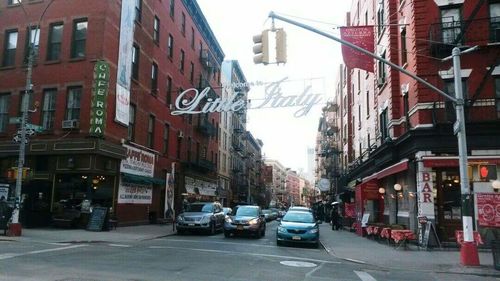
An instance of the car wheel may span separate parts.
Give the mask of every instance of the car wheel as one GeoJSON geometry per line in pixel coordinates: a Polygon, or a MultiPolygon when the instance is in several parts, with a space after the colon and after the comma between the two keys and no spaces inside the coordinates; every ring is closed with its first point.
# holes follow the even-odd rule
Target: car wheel
{"type": "Polygon", "coordinates": [[[266,227],[264,227],[261,233],[261,236],[264,237],[266,232],[266,227]]]}
{"type": "Polygon", "coordinates": [[[279,240],[276,240],[277,247],[278,246],[282,246],[283,244],[283,242],[279,240]]]}
{"type": "Polygon", "coordinates": [[[315,242],[317,243],[314,244],[314,248],[316,248],[316,249],[320,247],[320,243],[319,240],[315,242]]]}
{"type": "Polygon", "coordinates": [[[224,229],[224,235],[226,238],[230,238],[231,233],[229,231],[225,231],[224,229]]]}
{"type": "Polygon", "coordinates": [[[261,230],[259,230],[254,234],[256,239],[260,239],[262,235],[260,234],[262,234],[261,230]]]}
{"type": "Polygon", "coordinates": [[[185,233],[185,231],[183,230],[179,230],[178,228],[177,233],[179,235],[184,235],[185,233]]]}

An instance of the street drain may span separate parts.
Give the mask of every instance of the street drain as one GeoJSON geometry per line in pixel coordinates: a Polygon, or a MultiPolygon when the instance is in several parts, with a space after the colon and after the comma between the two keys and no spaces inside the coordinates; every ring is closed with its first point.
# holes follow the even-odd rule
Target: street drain
{"type": "Polygon", "coordinates": [[[293,267],[316,267],[317,265],[313,263],[308,262],[296,261],[281,261],[280,264],[293,267]]]}

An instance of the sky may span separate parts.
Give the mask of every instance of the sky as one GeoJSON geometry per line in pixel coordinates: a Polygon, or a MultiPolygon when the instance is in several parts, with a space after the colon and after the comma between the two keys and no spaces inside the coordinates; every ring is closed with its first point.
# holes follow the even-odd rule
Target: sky
{"type": "MultiPolygon", "coordinates": [[[[273,21],[267,17],[272,10],[277,14],[311,26],[334,35],[339,35],[338,27],[345,23],[345,15],[352,3],[348,0],[197,0],[200,7],[225,54],[225,60],[238,60],[247,81],[251,83],[260,81],[266,83],[284,80],[280,85],[282,96],[306,94],[322,94],[322,102],[312,108],[305,116],[299,117],[293,116],[302,107],[253,109],[248,110],[248,120],[247,129],[257,138],[262,140],[264,144],[263,149],[266,159],[276,159],[285,166],[298,171],[307,169],[307,148],[315,146],[319,119],[321,115],[321,107],[329,100],[333,99],[335,78],[342,59],[339,44],[329,39],[278,20],[275,21],[275,28],[284,28],[287,34],[287,63],[279,65],[273,64],[265,65],[253,63],[253,44],[252,37],[271,27],[273,21]]],[[[253,106],[262,104],[266,91],[266,86],[253,86],[248,94],[253,106]]]]}

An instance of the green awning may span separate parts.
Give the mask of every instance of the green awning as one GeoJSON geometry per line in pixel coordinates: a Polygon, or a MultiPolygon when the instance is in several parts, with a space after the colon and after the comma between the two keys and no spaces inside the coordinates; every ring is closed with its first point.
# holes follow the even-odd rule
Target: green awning
{"type": "Polygon", "coordinates": [[[354,189],[357,184],[357,180],[353,180],[351,181],[347,184],[347,188],[352,189],[354,189]]]}
{"type": "Polygon", "coordinates": [[[127,173],[121,173],[122,177],[123,180],[128,182],[140,184],[148,184],[165,185],[165,179],[149,177],[137,175],[135,175],[127,173]]]}

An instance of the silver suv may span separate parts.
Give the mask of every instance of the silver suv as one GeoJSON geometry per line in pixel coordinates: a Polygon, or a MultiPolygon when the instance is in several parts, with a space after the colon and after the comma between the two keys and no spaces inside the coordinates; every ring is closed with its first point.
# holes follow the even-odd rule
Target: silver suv
{"type": "Polygon", "coordinates": [[[213,235],[219,230],[223,228],[225,216],[221,204],[217,202],[195,202],[185,206],[184,212],[177,217],[176,224],[178,234],[182,234],[187,231],[204,231],[213,235]]]}

